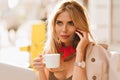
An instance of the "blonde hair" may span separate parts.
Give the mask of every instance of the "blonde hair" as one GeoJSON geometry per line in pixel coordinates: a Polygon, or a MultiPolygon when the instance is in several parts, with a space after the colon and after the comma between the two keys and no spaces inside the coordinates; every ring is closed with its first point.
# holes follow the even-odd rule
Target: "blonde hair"
{"type": "Polygon", "coordinates": [[[83,5],[77,2],[78,1],[70,0],[65,0],[58,4],[57,6],[48,19],[47,32],[48,30],[47,35],[47,39],[44,49],[45,47],[44,51],[46,51],[46,50],[50,52],[54,53],[58,52],[59,47],[62,45],[57,36],[55,30],[55,23],[57,18],[59,14],[65,11],[67,11],[69,14],[74,24],[74,26],[75,26],[81,30],[89,33],[90,36],[92,37],[92,36],[89,29],[89,25],[88,18],[87,16],[85,7],[81,6],[83,5]]]}

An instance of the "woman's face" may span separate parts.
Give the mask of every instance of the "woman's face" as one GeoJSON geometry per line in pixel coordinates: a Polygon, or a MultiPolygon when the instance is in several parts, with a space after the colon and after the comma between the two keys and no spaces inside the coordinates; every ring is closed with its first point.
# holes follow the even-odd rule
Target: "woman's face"
{"type": "Polygon", "coordinates": [[[58,16],[55,23],[55,30],[58,37],[60,41],[64,43],[66,46],[71,45],[75,32],[76,28],[74,25],[74,24],[68,12],[66,11],[64,12],[63,12],[60,14],[58,16]]]}

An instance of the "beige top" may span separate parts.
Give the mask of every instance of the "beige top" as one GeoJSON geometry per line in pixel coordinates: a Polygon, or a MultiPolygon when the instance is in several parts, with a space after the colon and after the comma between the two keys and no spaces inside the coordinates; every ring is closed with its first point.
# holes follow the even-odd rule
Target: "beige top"
{"type": "Polygon", "coordinates": [[[96,44],[92,43],[87,47],[86,58],[86,68],[88,79],[89,80],[110,80],[108,79],[109,65],[109,52],[103,47],[99,45],[94,45],[96,44]]]}

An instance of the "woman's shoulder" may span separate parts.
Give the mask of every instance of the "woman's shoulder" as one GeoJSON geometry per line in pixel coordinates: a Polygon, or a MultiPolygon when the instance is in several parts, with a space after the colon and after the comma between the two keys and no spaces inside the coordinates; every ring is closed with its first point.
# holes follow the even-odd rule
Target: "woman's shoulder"
{"type": "Polygon", "coordinates": [[[98,43],[90,42],[90,43],[87,47],[86,53],[86,57],[88,57],[90,55],[94,55],[98,54],[99,55],[103,55],[104,56],[105,55],[109,57],[110,54],[109,53],[108,46],[105,44],[98,43]]]}
{"type": "Polygon", "coordinates": [[[87,49],[91,48],[92,47],[103,48],[107,50],[108,49],[108,45],[105,43],[100,43],[94,42],[90,42],[87,47],[87,49]]]}

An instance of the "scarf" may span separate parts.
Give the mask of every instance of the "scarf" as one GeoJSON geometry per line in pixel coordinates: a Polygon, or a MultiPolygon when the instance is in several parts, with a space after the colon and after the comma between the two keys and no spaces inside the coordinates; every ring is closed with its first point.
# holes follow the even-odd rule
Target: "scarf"
{"type": "Polygon", "coordinates": [[[61,53],[62,53],[62,59],[63,61],[67,61],[74,57],[76,53],[76,49],[75,49],[71,46],[66,47],[62,46],[58,52],[61,53]]]}

